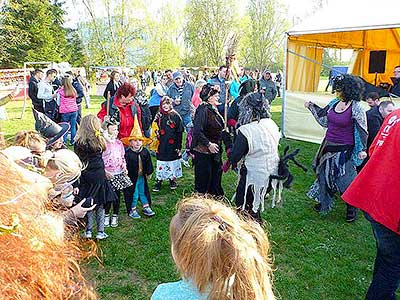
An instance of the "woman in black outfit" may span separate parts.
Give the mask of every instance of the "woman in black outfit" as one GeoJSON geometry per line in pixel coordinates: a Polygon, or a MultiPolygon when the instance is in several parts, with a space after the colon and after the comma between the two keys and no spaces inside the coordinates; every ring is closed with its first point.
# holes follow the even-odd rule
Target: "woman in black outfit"
{"type": "MultiPolygon", "coordinates": [[[[225,136],[224,132],[224,122],[223,118],[218,111],[217,106],[220,104],[219,99],[219,87],[208,84],[204,85],[200,93],[200,97],[203,101],[196,110],[194,121],[192,147],[194,155],[195,191],[204,194],[210,194],[216,196],[223,196],[224,192],[221,184],[222,172],[221,168],[222,164],[222,141],[225,136]]],[[[225,140],[225,147],[229,146],[228,139],[225,140]]]]}
{"type": "Polygon", "coordinates": [[[117,90],[121,85],[122,84],[120,81],[120,73],[117,71],[112,71],[110,75],[110,81],[109,81],[103,94],[103,96],[107,101],[108,99],[108,97],[111,97],[110,98],[114,96],[117,90]]]}

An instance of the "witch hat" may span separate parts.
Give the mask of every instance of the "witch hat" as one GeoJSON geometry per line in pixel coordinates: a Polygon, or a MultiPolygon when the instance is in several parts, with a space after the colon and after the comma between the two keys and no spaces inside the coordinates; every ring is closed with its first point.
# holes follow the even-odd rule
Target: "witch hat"
{"type": "Polygon", "coordinates": [[[70,125],[67,123],[56,123],[44,114],[32,108],[33,113],[35,120],[35,128],[43,137],[47,139],[47,146],[53,145],[59,138],[63,137],[66,132],[70,129],[70,125]]]}
{"type": "Polygon", "coordinates": [[[121,138],[121,142],[127,146],[129,146],[129,142],[132,140],[140,140],[144,143],[142,144],[148,144],[152,141],[151,140],[143,136],[138,120],[136,113],[134,116],[134,125],[130,134],[128,137],[121,138]]]}

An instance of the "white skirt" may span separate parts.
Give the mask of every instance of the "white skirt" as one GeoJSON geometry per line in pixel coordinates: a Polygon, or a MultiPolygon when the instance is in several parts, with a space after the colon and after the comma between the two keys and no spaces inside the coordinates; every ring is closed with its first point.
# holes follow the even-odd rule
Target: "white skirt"
{"type": "Polygon", "coordinates": [[[156,176],[157,180],[161,180],[174,179],[182,177],[182,169],[180,159],[176,159],[178,160],[170,161],[161,161],[157,160],[157,165],[156,176]]]}

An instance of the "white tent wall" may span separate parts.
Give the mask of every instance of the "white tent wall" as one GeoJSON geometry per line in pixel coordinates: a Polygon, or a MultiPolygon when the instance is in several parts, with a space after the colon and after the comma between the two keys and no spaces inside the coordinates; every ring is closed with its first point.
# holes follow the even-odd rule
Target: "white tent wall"
{"type": "Polygon", "coordinates": [[[321,142],[325,132],[316,122],[309,111],[304,106],[304,102],[308,100],[312,101],[323,107],[329,103],[335,96],[327,93],[316,93],[318,85],[322,63],[322,56],[323,48],[353,49],[354,53],[349,68],[349,73],[361,76],[367,81],[373,84],[377,76],[377,82],[389,82],[394,67],[400,64],[400,20],[398,16],[399,0],[387,0],[379,2],[368,0],[356,0],[350,1],[339,0],[333,1],[324,9],[286,33],[286,42],[285,75],[282,112],[282,133],[287,137],[317,143],[321,142]],[[386,50],[385,74],[368,74],[370,52],[376,50],[386,50]]]}

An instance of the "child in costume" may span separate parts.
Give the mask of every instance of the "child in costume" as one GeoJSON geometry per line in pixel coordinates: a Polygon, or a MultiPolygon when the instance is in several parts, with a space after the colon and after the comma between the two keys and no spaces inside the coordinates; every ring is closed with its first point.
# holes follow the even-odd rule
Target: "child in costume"
{"type": "Polygon", "coordinates": [[[259,224],[249,219],[244,219],[238,216],[233,209],[220,202],[205,198],[194,197],[182,200],[178,205],[177,212],[172,219],[170,225],[171,248],[172,256],[183,280],[175,282],[160,284],[153,293],[151,300],[167,300],[206,299],[221,300],[234,299],[275,300],[270,277],[272,273],[269,253],[270,245],[267,235],[259,224]]]}
{"type": "Polygon", "coordinates": [[[102,155],[106,148],[106,141],[100,132],[101,126],[100,120],[95,115],[86,115],[82,120],[76,136],[74,147],[75,152],[85,166],[80,177],[78,198],[82,199],[84,198],[93,197],[96,207],[94,211],[90,211],[87,215],[88,219],[87,221],[85,237],[92,238],[92,230],[94,223],[94,215],[96,212],[97,232],[96,239],[104,239],[109,236],[104,232],[104,205],[108,202],[112,202],[117,201],[117,197],[106,177],[105,168],[102,155]]]}
{"type": "Polygon", "coordinates": [[[134,219],[141,218],[137,210],[137,203],[139,198],[143,206],[143,215],[150,217],[155,215],[150,206],[151,202],[150,194],[148,184],[148,179],[153,172],[153,166],[151,160],[150,152],[145,148],[143,146],[143,141],[147,141],[147,139],[143,137],[136,115],[134,116],[134,126],[129,137],[122,138],[121,141],[129,147],[126,149],[125,158],[129,177],[133,183],[132,187],[125,190],[126,196],[130,195],[132,196],[131,209],[129,216],[134,219]]]}
{"type": "MultiPolygon", "coordinates": [[[[111,227],[118,227],[118,218],[120,206],[120,197],[121,191],[133,185],[129,177],[128,178],[125,157],[125,150],[121,141],[117,139],[118,133],[118,123],[113,119],[104,121],[103,126],[104,127],[103,135],[106,140],[106,151],[104,151],[102,156],[105,166],[106,176],[117,195],[117,201],[112,203],[113,209],[113,214],[111,218],[111,227]]],[[[105,227],[110,227],[110,216],[111,202],[107,202],[105,205],[105,227]]]]}
{"type": "Polygon", "coordinates": [[[167,96],[165,96],[161,99],[160,106],[160,111],[156,116],[154,121],[157,125],[158,129],[156,133],[159,143],[156,155],[157,159],[156,176],[156,183],[153,189],[154,192],[159,192],[163,180],[169,180],[170,188],[173,190],[177,188],[176,179],[182,177],[181,157],[182,139],[183,129],[181,117],[179,115],[173,108],[172,104],[173,100],[167,96]]]}

